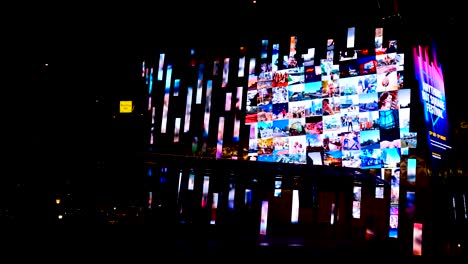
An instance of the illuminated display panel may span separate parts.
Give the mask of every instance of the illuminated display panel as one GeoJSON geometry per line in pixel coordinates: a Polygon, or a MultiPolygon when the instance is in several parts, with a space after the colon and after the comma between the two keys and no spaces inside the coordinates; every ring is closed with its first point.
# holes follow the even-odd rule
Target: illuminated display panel
{"type": "Polygon", "coordinates": [[[185,116],[184,121],[185,119],[184,128],[184,132],[188,132],[190,129],[190,116],[192,104],[192,97],[193,89],[192,87],[188,87],[187,90],[186,105],[185,116]]]}
{"type": "Polygon", "coordinates": [[[413,48],[413,54],[416,78],[419,82],[420,99],[423,104],[424,115],[427,131],[428,140],[431,152],[432,160],[434,164],[433,168],[437,169],[441,161],[446,157],[447,153],[451,148],[450,144],[449,129],[449,123],[446,108],[445,85],[441,66],[437,61],[437,54],[434,45],[432,49],[431,57],[429,52],[430,46],[418,46],[413,48]]]}
{"type": "Polygon", "coordinates": [[[161,125],[161,133],[166,133],[167,127],[167,121],[169,108],[170,94],[171,83],[172,69],[172,64],[168,64],[167,69],[167,74],[165,88],[164,98],[163,105],[163,109],[161,125]]]}
{"type": "MultiPolygon", "coordinates": [[[[316,58],[315,48],[308,48],[297,63],[289,63],[296,50],[297,37],[291,37],[290,55],[284,56],[285,64],[275,72],[268,61],[261,61],[260,71],[256,78],[250,77],[249,80],[256,80],[256,85],[249,81],[246,104],[245,124],[250,126],[249,149],[248,156],[250,160],[305,164],[307,156],[311,157],[314,164],[366,169],[377,168],[397,168],[402,156],[408,152],[408,148],[416,147],[416,134],[410,131],[410,114],[411,90],[403,85],[404,55],[388,45],[394,45],[396,41],[380,45],[379,41],[383,40],[383,29],[376,30],[376,53],[364,52],[358,49],[352,50],[348,49],[355,46],[355,28],[349,28],[347,38],[346,51],[351,53],[342,55],[343,59],[336,64],[328,51],[333,51],[337,43],[332,39],[328,39],[326,58],[316,58]],[[317,60],[318,66],[313,61],[317,60]]],[[[263,45],[262,52],[267,49],[263,45]]],[[[266,57],[261,53],[260,58],[266,57]]]]}
{"type": "Polygon", "coordinates": [[[179,142],[180,138],[180,128],[181,118],[176,118],[175,123],[174,138],[174,142],[179,142]]]}
{"type": "Polygon", "coordinates": [[[164,69],[165,55],[163,52],[161,55],[160,53],[159,60],[158,69],[158,73],[157,77],[158,81],[162,81],[163,79],[164,69]]]}
{"type": "MultiPolygon", "coordinates": [[[[333,166],[364,169],[398,168],[403,155],[408,155],[411,148],[416,148],[417,133],[412,131],[410,125],[412,90],[404,84],[404,56],[395,37],[385,38],[383,28],[375,28],[375,35],[368,38],[370,43],[362,43],[362,34],[373,31],[362,31],[358,28],[349,28],[343,36],[323,39],[322,46],[310,47],[307,40],[297,36],[285,37],[282,41],[256,40],[252,49],[243,45],[238,58],[216,54],[211,58],[189,57],[188,70],[181,73],[181,66],[172,67],[172,56],[167,64],[166,80],[155,83],[151,102],[157,106],[150,109],[163,112],[161,120],[152,120],[154,124],[161,123],[161,134],[176,133],[175,122],[166,123],[168,118],[184,117],[180,121],[180,141],[174,142],[165,138],[175,135],[161,135],[153,132],[151,142],[158,142],[163,150],[180,152],[169,154],[183,154],[180,147],[174,148],[169,143],[181,145],[186,143],[185,138],[199,138],[200,153],[208,157],[245,159],[253,161],[306,164],[309,157],[314,165],[333,166]],[[193,75],[174,80],[173,98],[169,96],[172,75],[178,77],[186,73],[193,75]],[[184,105],[185,115],[172,108],[168,111],[169,97],[174,105],[184,105]],[[229,64],[230,58],[237,63],[229,64]],[[234,74],[229,76],[230,69],[234,74]]],[[[147,79],[152,65],[146,61],[143,65],[142,76],[147,79]]],[[[159,58],[159,73],[166,57],[163,53],[159,58]]]]}
{"type": "Polygon", "coordinates": [[[201,207],[204,208],[206,207],[208,203],[209,189],[209,176],[204,176],[203,182],[202,197],[201,207]]]}

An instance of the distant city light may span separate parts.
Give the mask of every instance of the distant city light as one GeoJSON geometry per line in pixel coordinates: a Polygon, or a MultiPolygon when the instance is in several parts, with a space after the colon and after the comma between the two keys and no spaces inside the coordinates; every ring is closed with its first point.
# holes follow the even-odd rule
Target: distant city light
{"type": "Polygon", "coordinates": [[[61,199],[60,198],[56,198],[58,199],[55,199],[56,204],[60,204],[61,203],[61,199]]]}

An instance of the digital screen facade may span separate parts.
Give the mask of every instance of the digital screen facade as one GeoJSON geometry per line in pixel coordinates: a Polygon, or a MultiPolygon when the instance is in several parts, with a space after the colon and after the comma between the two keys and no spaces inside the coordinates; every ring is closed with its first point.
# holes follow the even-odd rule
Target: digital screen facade
{"type": "MultiPolygon", "coordinates": [[[[162,65],[160,55],[153,63],[162,78],[153,83],[151,104],[148,108],[162,113],[160,122],[154,119],[151,134],[153,150],[162,153],[184,155],[201,155],[205,157],[249,160],[262,162],[307,164],[308,160],[317,165],[380,170],[399,167],[402,156],[409,154],[409,149],[416,148],[417,133],[410,128],[412,90],[404,83],[405,67],[405,54],[395,36],[385,37],[384,28],[376,28],[367,36],[358,28],[352,27],[340,38],[325,38],[319,46],[309,46],[304,37],[287,36],[282,40],[257,39],[252,46],[242,45],[238,54],[229,54],[224,57],[214,54],[212,58],[194,56],[192,49],[184,67],[179,66],[180,58],[176,58],[166,51],[162,65]],[[166,127],[176,125],[179,134],[177,143],[170,131],[176,130],[166,127]],[[170,107],[169,102],[183,107],[170,107]]],[[[146,60],[144,67],[153,67],[151,60],[146,60]]]]}

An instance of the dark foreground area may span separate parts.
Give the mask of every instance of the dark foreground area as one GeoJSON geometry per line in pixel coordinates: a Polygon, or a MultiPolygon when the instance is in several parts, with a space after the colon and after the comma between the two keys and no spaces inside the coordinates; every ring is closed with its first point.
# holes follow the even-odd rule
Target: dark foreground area
{"type": "Polygon", "coordinates": [[[254,261],[271,262],[275,263],[285,261],[289,263],[298,262],[303,263],[312,262],[316,259],[335,262],[342,261],[373,263],[393,263],[400,261],[415,263],[439,263],[445,259],[452,263],[461,261],[466,257],[412,256],[404,252],[398,240],[360,241],[346,240],[308,240],[303,238],[258,236],[254,237],[241,234],[202,234],[196,230],[184,230],[183,227],[177,230],[163,230],[145,226],[117,226],[33,227],[20,227],[16,226],[4,229],[2,237],[3,243],[3,256],[16,262],[31,260],[38,261],[59,261],[65,263],[77,262],[78,263],[103,261],[105,263],[128,261],[142,261],[176,263],[199,261],[207,263],[219,263],[236,261],[250,263],[254,261]]]}

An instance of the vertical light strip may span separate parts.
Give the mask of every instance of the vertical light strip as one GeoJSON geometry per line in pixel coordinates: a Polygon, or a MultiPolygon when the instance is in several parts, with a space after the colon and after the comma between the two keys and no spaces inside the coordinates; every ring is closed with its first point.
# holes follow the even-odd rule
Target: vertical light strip
{"type": "Polygon", "coordinates": [[[184,132],[188,132],[190,129],[191,108],[192,104],[192,97],[193,89],[192,87],[188,87],[187,94],[186,104],[185,117],[184,128],[184,132]]]}
{"type": "Polygon", "coordinates": [[[347,42],[347,48],[354,48],[355,42],[355,27],[350,27],[349,29],[348,27],[347,42]]]}
{"type": "Polygon", "coordinates": [[[452,196],[452,206],[453,210],[454,222],[458,221],[457,220],[457,211],[455,196],[452,196]]]}
{"type": "Polygon", "coordinates": [[[167,120],[169,105],[170,93],[170,89],[172,70],[172,65],[170,64],[168,64],[167,68],[167,72],[165,89],[165,93],[163,107],[162,119],[161,126],[161,133],[166,133],[167,120]]]}
{"type": "Polygon", "coordinates": [[[158,81],[162,81],[163,79],[163,71],[165,58],[165,54],[163,53],[159,55],[161,56],[159,58],[158,73],[158,81]]]}
{"type": "Polygon", "coordinates": [[[299,191],[297,190],[293,190],[292,200],[291,219],[291,223],[295,224],[298,223],[299,217],[299,191]]]}
{"type": "Polygon", "coordinates": [[[188,185],[188,190],[194,190],[195,176],[195,171],[192,169],[191,168],[189,172],[188,185]]]}
{"type": "Polygon", "coordinates": [[[267,233],[267,229],[268,211],[268,201],[262,201],[261,207],[260,226],[260,235],[266,235],[267,233]]]}
{"type": "Polygon", "coordinates": [[[467,219],[468,219],[467,208],[467,203],[465,194],[462,195],[463,199],[464,213],[464,218],[467,219]]]}
{"type": "Polygon", "coordinates": [[[151,110],[152,104],[152,98],[150,95],[148,98],[148,109],[146,110],[151,110]]]}
{"type": "Polygon", "coordinates": [[[210,224],[215,225],[216,223],[216,218],[218,203],[219,196],[218,193],[213,193],[213,198],[211,210],[211,217],[210,224]]]}
{"type": "Polygon", "coordinates": [[[178,96],[179,95],[180,79],[175,79],[174,82],[174,87],[173,94],[174,96],[178,96]]]}
{"type": "Polygon", "coordinates": [[[217,60],[214,60],[213,65],[213,76],[218,76],[219,74],[219,69],[220,63],[219,59],[215,59],[217,60]]]}
{"type": "Polygon", "coordinates": [[[290,39],[290,47],[289,56],[292,57],[296,55],[297,49],[296,51],[297,43],[297,37],[295,36],[291,36],[290,39]]]}
{"type": "Polygon", "coordinates": [[[235,118],[234,122],[233,141],[235,142],[239,142],[240,138],[240,115],[242,108],[242,99],[243,87],[237,87],[236,101],[235,108],[235,118]]]}
{"type": "Polygon", "coordinates": [[[201,207],[204,208],[206,207],[208,202],[209,188],[209,176],[204,176],[203,187],[202,192],[202,196],[201,207]]]}
{"type": "Polygon", "coordinates": [[[414,219],[416,210],[415,205],[415,195],[416,195],[414,191],[407,191],[406,194],[406,206],[405,210],[407,219],[410,221],[411,221],[414,219]]]}
{"type": "Polygon", "coordinates": [[[416,176],[417,160],[414,158],[408,158],[407,163],[407,179],[408,183],[413,184],[415,184],[416,180],[416,176]]]}
{"type": "Polygon", "coordinates": [[[332,203],[331,207],[330,222],[331,225],[334,225],[335,221],[335,203],[332,203]]]}
{"type": "Polygon", "coordinates": [[[361,206],[361,186],[353,186],[353,201],[352,214],[353,218],[357,218],[358,219],[360,218],[361,206]]]}
{"type": "Polygon", "coordinates": [[[227,112],[231,110],[232,100],[232,93],[230,92],[226,92],[225,103],[225,111],[227,112]]]}
{"type": "Polygon", "coordinates": [[[251,58],[249,62],[249,67],[248,72],[249,70],[249,75],[253,75],[255,74],[256,60],[255,58],[251,58]]]}
{"type": "Polygon", "coordinates": [[[238,114],[236,113],[234,122],[234,126],[233,141],[235,142],[239,142],[240,138],[239,133],[240,135],[240,119],[238,114]]]}
{"type": "Polygon", "coordinates": [[[150,71],[149,82],[148,89],[148,93],[151,97],[152,92],[153,82],[153,68],[151,68],[150,71]]]}
{"type": "Polygon", "coordinates": [[[245,205],[250,206],[252,202],[252,190],[250,189],[245,189],[245,194],[244,199],[245,205]]]}
{"type": "Polygon", "coordinates": [[[236,99],[236,103],[235,105],[236,111],[241,111],[242,109],[242,101],[243,87],[239,86],[240,87],[237,87],[236,99]]]}
{"type": "Polygon", "coordinates": [[[203,79],[204,65],[202,62],[199,66],[199,70],[197,84],[196,100],[196,104],[201,104],[202,100],[203,83],[203,79]]]}
{"type": "Polygon", "coordinates": [[[228,81],[229,75],[229,63],[230,59],[229,58],[225,58],[224,61],[223,70],[222,83],[221,87],[224,88],[227,86],[229,79],[228,81]]]}
{"type": "Polygon", "coordinates": [[[235,183],[232,182],[230,183],[229,184],[228,202],[228,208],[232,210],[233,208],[234,210],[235,200],[235,183]]]}
{"type": "MultiPolygon", "coordinates": [[[[392,170],[390,182],[390,217],[389,221],[390,225],[389,233],[389,237],[398,238],[399,220],[399,207],[400,185],[400,168],[394,168],[392,170]]],[[[384,171],[387,169],[383,169],[384,171]]]]}
{"type": "Polygon", "coordinates": [[[279,44],[273,44],[272,57],[271,63],[272,67],[272,71],[275,72],[278,70],[279,52],[279,44]]]}
{"type": "Polygon", "coordinates": [[[217,141],[216,154],[216,158],[222,158],[223,137],[224,135],[224,117],[219,117],[218,132],[217,141]]]}
{"type": "Polygon", "coordinates": [[[380,53],[382,51],[383,47],[383,28],[376,28],[375,31],[374,44],[375,42],[375,50],[376,54],[380,53]]]}
{"type": "Polygon", "coordinates": [[[148,208],[151,209],[152,207],[152,202],[153,194],[150,190],[148,198],[148,208]]]}
{"type": "Polygon", "coordinates": [[[151,127],[150,144],[152,145],[154,142],[154,132],[155,116],[155,107],[152,107],[152,116],[151,127]]]}
{"type": "Polygon", "coordinates": [[[149,68],[146,68],[145,71],[145,84],[149,84],[149,68]]]}
{"type": "Polygon", "coordinates": [[[423,229],[423,224],[421,223],[414,223],[413,226],[413,255],[417,256],[421,256],[422,254],[422,243],[423,233],[422,235],[423,229]]]}
{"type": "Polygon", "coordinates": [[[262,40],[261,52],[260,57],[261,55],[261,59],[266,59],[268,56],[268,52],[267,54],[268,48],[268,40],[262,40]]]}
{"type": "Polygon", "coordinates": [[[183,172],[181,169],[179,172],[178,184],[177,195],[177,199],[179,202],[180,194],[182,180],[183,172]]]}
{"type": "Polygon", "coordinates": [[[176,118],[175,122],[174,133],[174,143],[175,143],[179,142],[180,138],[180,128],[181,118],[177,117],[179,118],[176,118]]]}
{"type": "Polygon", "coordinates": [[[238,76],[239,78],[244,77],[245,72],[245,68],[246,60],[245,56],[243,56],[239,58],[239,63],[238,76]]]}
{"type": "Polygon", "coordinates": [[[208,137],[209,129],[209,125],[211,109],[211,104],[212,84],[212,80],[208,80],[207,83],[206,97],[204,119],[204,124],[203,131],[204,129],[203,136],[204,138],[208,137]]]}

